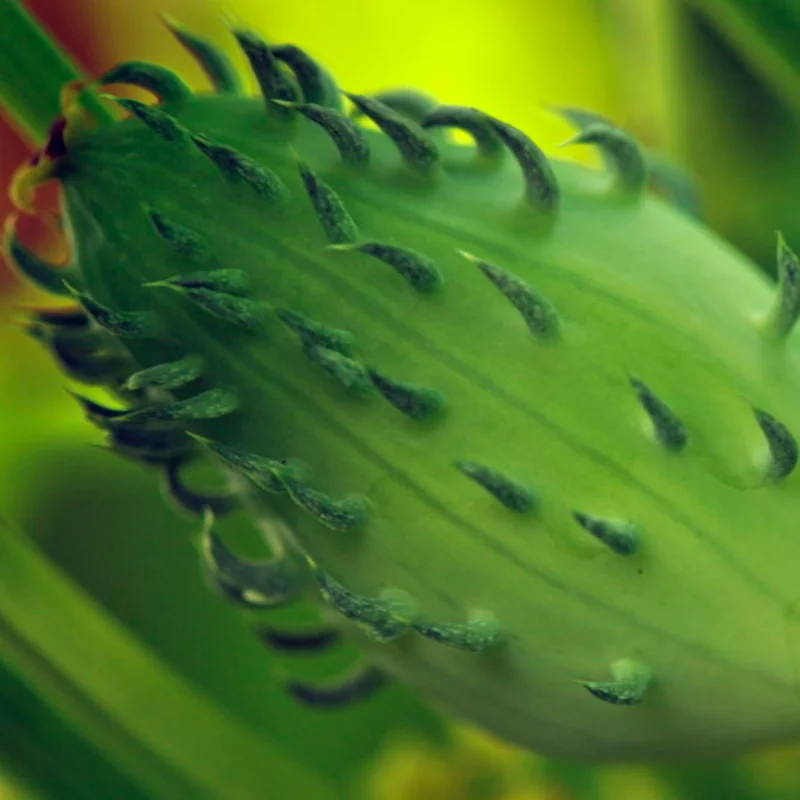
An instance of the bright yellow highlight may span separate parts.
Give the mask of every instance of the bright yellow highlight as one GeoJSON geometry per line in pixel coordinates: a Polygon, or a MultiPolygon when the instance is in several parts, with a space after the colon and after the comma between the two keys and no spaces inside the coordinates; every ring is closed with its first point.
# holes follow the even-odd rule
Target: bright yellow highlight
{"type": "Polygon", "coordinates": [[[451,743],[437,750],[429,742],[401,740],[391,744],[378,759],[367,778],[364,796],[369,800],[443,800],[561,800],[564,796],[556,786],[546,780],[540,773],[541,760],[474,727],[461,726],[452,728],[451,743]]]}

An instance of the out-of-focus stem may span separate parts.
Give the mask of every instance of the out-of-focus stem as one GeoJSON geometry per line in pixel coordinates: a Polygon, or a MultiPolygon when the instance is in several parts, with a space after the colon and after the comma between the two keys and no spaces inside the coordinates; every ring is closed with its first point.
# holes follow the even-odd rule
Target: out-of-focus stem
{"type": "Polygon", "coordinates": [[[232,800],[268,796],[331,800],[334,794],[318,779],[310,765],[296,764],[274,741],[263,739],[240,725],[194,687],[187,684],[111,618],[43,556],[27,538],[0,522],[0,562],[3,574],[0,584],[0,658],[54,708],[142,787],[149,798],[171,800],[210,797],[232,800]]]}
{"type": "Polygon", "coordinates": [[[611,13],[605,17],[613,35],[618,42],[618,79],[628,107],[634,116],[634,124],[638,131],[646,137],[650,146],[673,155],[682,153],[682,133],[685,129],[685,110],[681,102],[682,93],[680,87],[683,77],[680,68],[683,37],[682,28],[685,23],[683,11],[674,0],[608,0],[611,13]]]}
{"type": "Polygon", "coordinates": [[[74,64],[18,0],[0,0],[0,92],[0,107],[31,143],[40,144],[45,141],[50,126],[59,113],[59,93],[62,85],[79,77],[79,71],[74,64]]]}

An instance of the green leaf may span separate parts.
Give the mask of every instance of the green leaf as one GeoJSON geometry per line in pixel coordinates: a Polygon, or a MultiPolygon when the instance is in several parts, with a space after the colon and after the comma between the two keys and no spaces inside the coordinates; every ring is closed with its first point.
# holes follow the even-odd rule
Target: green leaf
{"type": "Polygon", "coordinates": [[[693,5],[711,20],[714,25],[784,99],[792,107],[800,110],[800,51],[797,44],[800,39],[800,4],[786,0],[689,0],[693,5]]]}
{"type": "Polygon", "coordinates": [[[62,85],[79,77],[79,71],[72,61],[61,51],[53,40],[17,0],[0,0],[0,29],[3,33],[0,51],[0,104],[28,138],[37,144],[45,141],[51,124],[60,114],[59,95],[62,85]]]}
{"type": "Polygon", "coordinates": [[[195,688],[183,680],[109,616],[41,554],[31,542],[0,520],[0,561],[3,565],[3,579],[0,583],[0,660],[27,682],[50,707],[69,720],[79,734],[103,752],[112,764],[127,773],[148,797],[175,800],[198,797],[250,798],[271,795],[333,800],[333,793],[317,779],[308,764],[295,764],[278,745],[247,730],[195,688]]]}

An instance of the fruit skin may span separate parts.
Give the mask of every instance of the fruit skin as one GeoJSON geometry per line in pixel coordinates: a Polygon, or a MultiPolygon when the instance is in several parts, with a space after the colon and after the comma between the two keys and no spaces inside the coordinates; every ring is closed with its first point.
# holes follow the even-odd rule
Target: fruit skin
{"type": "MultiPolygon", "coordinates": [[[[794,432],[800,430],[800,358],[792,328],[797,316],[797,264],[781,241],[782,280],[777,293],[752,265],[683,214],[642,193],[644,155],[627,135],[595,120],[576,139],[602,146],[616,178],[547,159],[523,133],[472,109],[450,109],[418,124],[371,97],[349,96],[383,131],[357,127],[339,112],[342,98],[327,75],[292,48],[271,50],[249,31],[237,38],[255,69],[264,97],[187,94],[180,82],[139,62],[121,74],[164,95],[157,106],[123,102],[131,117],[107,126],[76,125],[44,173],[60,179],[73,253],[68,290],[114,345],[122,342],[133,360],[130,372],[169,376],[170,390],[108,376],[132,410],[123,413],[84,401],[89,418],[109,430],[113,447],[165,466],[200,446],[233,472],[258,514],[289,530],[263,566],[241,563],[207,527],[206,555],[228,595],[256,608],[278,603],[296,592],[317,592],[346,618],[383,666],[460,715],[545,754],[586,760],[659,759],[726,754],[800,733],[795,521],[800,515],[794,432]],[[477,154],[442,137],[442,121],[472,130],[481,145],[477,154]]],[[[341,698],[359,693],[346,683],[341,698]]]]}

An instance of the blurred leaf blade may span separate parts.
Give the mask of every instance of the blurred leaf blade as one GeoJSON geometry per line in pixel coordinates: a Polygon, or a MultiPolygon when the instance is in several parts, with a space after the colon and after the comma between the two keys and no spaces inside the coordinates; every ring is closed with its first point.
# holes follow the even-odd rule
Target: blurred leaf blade
{"type": "Polygon", "coordinates": [[[59,93],[62,85],[79,77],[79,71],[72,62],[56,45],[52,39],[17,0],[0,0],[0,29],[4,32],[2,46],[0,50],[0,95],[3,105],[28,138],[38,143],[45,140],[51,123],[59,115],[59,93]]]}
{"type": "Polygon", "coordinates": [[[30,541],[0,521],[0,562],[3,566],[3,578],[0,582],[0,651],[5,662],[24,674],[58,711],[65,714],[115,762],[137,779],[148,797],[176,799],[201,796],[243,798],[267,795],[273,790],[282,795],[328,800],[333,796],[306,765],[296,765],[274,743],[251,734],[179,678],[116,623],[42,557],[30,541]]]}
{"type": "Polygon", "coordinates": [[[710,19],[713,23],[743,55],[751,65],[782,97],[787,104],[800,112],[800,49],[797,44],[800,39],[800,4],[795,0],[688,0],[693,5],[710,19]]]}

